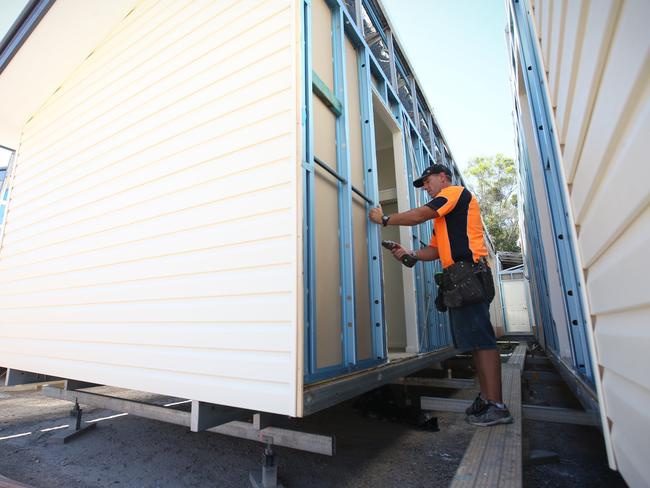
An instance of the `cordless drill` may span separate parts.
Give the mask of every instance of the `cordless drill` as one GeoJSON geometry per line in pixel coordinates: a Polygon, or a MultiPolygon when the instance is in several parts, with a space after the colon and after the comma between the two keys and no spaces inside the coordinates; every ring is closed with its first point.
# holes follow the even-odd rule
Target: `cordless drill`
{"type": "MultiPolygon", "coordinates": [[[[402,264],[408,267],[412,267],[416,264],[417,260],[413,255],[406,253],[401,259],[402,264]]],[[[391,251],[396,248],[401,246],[399,244],[393,241],[387,240],[382,240],[382,246],[391,251]]]]}

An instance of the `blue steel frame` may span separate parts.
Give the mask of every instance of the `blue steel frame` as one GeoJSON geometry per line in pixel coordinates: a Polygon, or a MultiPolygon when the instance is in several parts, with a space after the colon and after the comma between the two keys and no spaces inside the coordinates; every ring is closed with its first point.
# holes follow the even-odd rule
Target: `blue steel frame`
{"type": "MultiPolygon", "coordinates": [[[[540,237],[541,229],[538,218],[537,201],[530,171],[530,160],[528,154],[528,147],[524,138],[521,135],[518,139],[518,155],[520,179],[520,188],[523,197],[521,203],[524,215],[524,223],[526,228],[527,252],[525,257],[528,265],[529,281],[531,288],[531,294],[537,314],[536,318],[539,334],[540,327],[546,344],[554,351],[558,351],[558,339],[552,317],[550,302],[549,286],[547,280],[547,266],[540,237]]],[[[517,122],[520,127],[522,123],[519,113],[520,108],[516,106],[517,122]]]]}
{"type": "MultiPolygon", "coordinates": [[[[305,274],[304,308],[305,312],[305,382],[309,383],[376,365],[387,360],[386,329],[384,319],[383,289],[380,253],[381,229],[368,220],[368,258],[370,286],[373,356],[360,362],[356,354],[356,334],[353,239],[352,220],[352,192],[362,193],[367,200],[366,210],[376,205],[379,199],[374,133],[374,123],[371,75],[379,82],[379,94],[391,111],[401,129],[404,140],[404,157],[409,182],[435,159],[414,122],[374,56],[359,28],[341,0],[325,0],[332,13],[334,96],[343,109],[341,114],[336,114],[337,160],[333,169],[338,180],[339,200],[339,234],[342,318],[341,344],[343,361],[339,364],[321,368],[317,367],[315,272],[314,211],[314,188],[315,162],[313,146],[312,94],[313,90],[311,20],[311,0],[303,0],[302,22],[303,41],[302,45],[304,86],[302,91],[303,149],[304,266],[305,274]],[[364,190],[352,188],[350,175],[345,49],[346,36],[356,48],[360,90],[363,154],[365,174],[364,190]]],[[[417,311],[421,353],[451,345],[448,317],[436,311],[433,302],[436,291],[432,273],[440,264],[418,263],[416,268],[418,304],[417,311]]],[[[423,240],[427,242],[433,227],[430,222],[413,229],[413,247],[418,247],[423,240]]],[[[412,207],[419,202],[415,188],[409,187],[409,201],[412,207]]],[[[364,6],[377,24],[378,22],[370,4],[364,1],[364,6]]],[[[431,125],[429,133],[433,134],[433,121],[431,125]]],[[[429,145],[440,142],[432,139],[429,145]]],[[[416,94],[411,93],[415,104],[416,94]]]]}
{"type": "MultiPolygon", "coordinates": [[[[553,131],[553,112],[546,94],[544,70],[537,48],[529,0],[510,0],[510,15],[520,42],[520,62],[531,111],[531,117],[535,125],[534,129],[536,134],[533,143],[540,158],[555,241],[554,249],[559,265],[559,272],[564,294],[565,311],[573,353],[573,368],[593,386],[594,379],[593,366],[589,352],[586,331],[585,308],[582,300],[580,272],[573,243],[572,235],[575,230],[568,213],[570,206],[563,188],[566,184],[561,168],[561,158],[557,151],[556,136],[553,131]]],[[[557,338],[548,333],[547,337],[557,349],[557,338]]],[[[545,331],[551,327],[547,321],[545,331]]],[[[530,164],[529,160],[525,158],[524,163],[530,164]]]]}

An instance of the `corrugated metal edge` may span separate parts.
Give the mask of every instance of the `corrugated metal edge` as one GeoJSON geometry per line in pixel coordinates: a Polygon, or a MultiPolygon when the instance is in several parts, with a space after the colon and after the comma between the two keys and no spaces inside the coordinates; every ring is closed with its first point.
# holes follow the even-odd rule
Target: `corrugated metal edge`
{"type": "MultiPolygon", "coordinates": [[[[594,335],[594,328],[591,318],[591,314],[584,273],[584,268],[580,252],[576,252],[574,256],[581,271],[579,275],[584,317],[587,324],[587,336],[590,355],[593,361],[593,370],[602,428],[609,465],[610,469],[617,470],[617,465],[612,443],[610,428],[605,399],[602,389],[602,381],[594,335]]],[[[534,48],[546,71],[545,61],[542,54],[537,28],[534,20],[529,24],[534,32],[535,43],[534,48]]],[[[574,249],[579,250],[575,226],[575,220],[571,204],[567,209],[569,219],[574,227],[570,233],[574,249]]],[[[557,134],[559,134],[555,115],[552,120],[555,137],[552,138],[557,154],[563,157],[557,134]]],[[[547,107],[552,107],[549,86],[548,78],[545,74],[544,93],[547,107]]],[[[564,164],[559,164],[559,170],[564,181],[568,181],[564,164]]],[[[572,201],[566,184],[561,187],[567,201],[572,201]]],[[[527,15],[534,16],[529,7],[527,15]]]]}

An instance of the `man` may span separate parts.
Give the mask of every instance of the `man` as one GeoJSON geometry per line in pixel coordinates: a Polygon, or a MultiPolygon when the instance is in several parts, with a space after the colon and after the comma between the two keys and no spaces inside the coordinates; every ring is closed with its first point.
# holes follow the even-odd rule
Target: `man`
{"type": "MultiPolygon", "coordinates": [[[[396,259],[400,260],[407,252],[418,260],[429,261],[440,259],[444,270],[458,262],[477,263],[487,256],[479,207],[476,198],[464,187],[451,185],[451,172],[446,166],[435,164],[424,170],[421,176],[413,182],[414,187],[426,190],[432,200],[422,207],[399,213],[384,216],[381,207],[370,209],[369,218],[377,224],[389,225],[414,226],[434,218],[434,231],[429,246],[415,251],[408,251],[399,246],[391,251],[396,259]]],[[[478,303],[465,304],[455,308],[449,308],[455,346],[462,351],[471,351],[479,378],[481,391],[472,405],[466,411],[470,423],[481,427],[513,422],[507,406],[502,403],[500,354],[497,349],[495,336],[489,316],[489,302],[485,299],[478,303]]]]}

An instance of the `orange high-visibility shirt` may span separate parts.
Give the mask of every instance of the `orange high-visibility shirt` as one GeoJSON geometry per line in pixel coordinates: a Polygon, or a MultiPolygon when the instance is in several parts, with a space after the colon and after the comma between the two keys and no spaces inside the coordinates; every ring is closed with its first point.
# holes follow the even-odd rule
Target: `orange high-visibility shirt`
{"type": "Polygon", "coordinates": [[[449,186],[441,190],[427,205],[438,212],[439,217],[434,219],[434,231],[429,246],[438,248],[442,265],[444,269],[457,261],[469,261],[478,262],[479,258],[489,255],[485,244],[479,206],[477,200],[467,189],[461,186],[449,186]]]}

